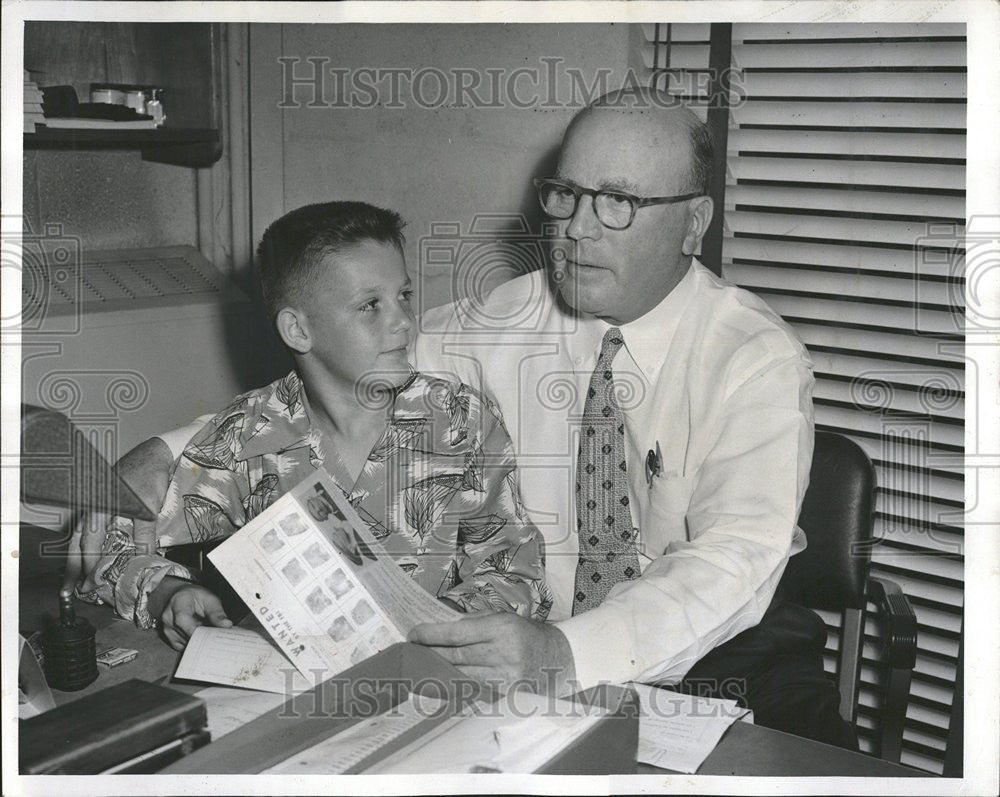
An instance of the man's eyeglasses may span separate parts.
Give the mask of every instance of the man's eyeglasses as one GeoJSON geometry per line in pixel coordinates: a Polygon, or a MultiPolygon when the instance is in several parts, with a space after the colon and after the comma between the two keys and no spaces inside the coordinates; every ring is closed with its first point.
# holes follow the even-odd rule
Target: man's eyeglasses
{"type": "Polygon", "coordinates": [[[615,190],[596,190],[584,188],[568,182],[547,178],[533,178],[542,209],[549,216],[556,219],[569,219],[574,215],[581,195],[586,195],[592,197],[592,207],[597,218],[606,227],[617,230],[625,229],[630,226],[638,209],[646,206],[677,203],[703,195],[699,192],[665,197],[638,197],[629,193],[615,190]]]}

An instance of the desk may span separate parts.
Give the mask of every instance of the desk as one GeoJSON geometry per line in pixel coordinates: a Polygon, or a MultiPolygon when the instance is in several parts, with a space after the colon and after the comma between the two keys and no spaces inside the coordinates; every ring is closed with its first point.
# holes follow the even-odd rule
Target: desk
{"type": "MultiPolygon", "coordinates": [[[[926,773],[795,736],[736,721],[696,773],[707,775],[767,776],[929,777],[926,773]]],[[[139,630],[131,623],[117,617],[109,606],[93,606],[76,601],[77,614],[91,622],[97,630],[97,647],[122,646],[139,650],[138,658],[129,663],[109,670],[102,667],[98,679],[84,690],[70,693],[53,691],[57,704],[65,703],[131,678],[154,681],[169,676],[175,668],[179,654],[163,641],[157,632],[139,630]]],[[[44,627],[44,617],[57,617],[60,579],[56,573],[33,577],[21,585],[19,613],[21,631],[33,631],[44,627]]],[[[670,774],[665,770],[639,764],[637,774],[670,774]]]]}
{"type": "MultiPolygon", "coordinates": [[[[96,628],[96,649],[117,646],[139,650],[135,660],[113,668],[98,667],[99,677],[83,690],[73,692],[51,691],[58,706],[132,678],[153,682],[172,675],[180,655],[162,639],[157,631],[139,629],[132,623],[118,617],[110,606],[86,604],[75,599],[74,606],[77,616],[86,619],[96,628]]],[[[35,575],[22,581],[19,586],[19,630],[26,636],[32,632],[44,629],[58,620],[58,596],[61,580],[61,574],[50,572],[35,575]]]]}

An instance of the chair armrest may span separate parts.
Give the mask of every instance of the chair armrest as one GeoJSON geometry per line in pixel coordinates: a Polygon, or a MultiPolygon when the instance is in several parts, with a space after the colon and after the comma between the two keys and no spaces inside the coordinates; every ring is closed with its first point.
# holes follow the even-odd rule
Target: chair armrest
{"type": "Polygon", "coordinates": [[[883,624],[883,629],[885,664],[894,669],[912,669],[915,664],[917,645],[917,625],[916,616],[908,599],[903,593],[899,585],[890,580],[869,575],[868,584],[868,593],[871,600],[877,605],[883,624]]]}

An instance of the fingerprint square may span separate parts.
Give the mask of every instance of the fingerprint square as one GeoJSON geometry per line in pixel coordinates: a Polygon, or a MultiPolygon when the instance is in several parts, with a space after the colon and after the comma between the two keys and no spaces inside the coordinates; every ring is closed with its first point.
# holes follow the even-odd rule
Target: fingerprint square
{"type": "Polygon", "coordinates": [[[306,526],[298,512],[292,512],[278,519],[278,522],[285,534],[291,536],[295,536],[306,531],[308,527],[306,526]]]}
{"type": "Polygon", "coordinates": [[[271,526],[264,534],[259,537],[258,544],[266,553],[271,554],[277,553],[285,545],[284,541],[275,529],[271,526]]]}
{"type": "Polygon", "coordinates": [[[351,591],[353,587],[353,585],[346,575],[343,570],[338,568],[327,576],[325,582],[328,589],[339,599],[351,591]]]}
{"type": "Polygon", "coordinates": [[[293,558],[282,567],[282,572],[292,587],[298,586],[303,580],[307,574],[300,561],[296,558],[293,558]]]}
{"type": "Polygon", "coordinates": [[[342,642],[350,637],[354,634],[354,630],[347,620],[344,616],[337,616],[328,629],[328,634],[335,642],[342,642]]]}
{"type": "Polygon", "coordinates": [[[351,616],[357,626],[361,626],[369,622],[375,615],[375,611],[368,602],[362,599],[351,609],[351,616]]]}
{"type": "Polygon", "coordinates": [[[330,554],[326,548],[319,542],[315,542],[303,551],[304,558],[309,565],[314,568],[320,567],[330,559],[330,554]]]}
{"type": "Polygon", "coordinates": [[[329,597],[320,587],[316,587],[306,596],[305,600],[306,604],[312,613],[318,615],[323,613],[332,606],[332,601],[329,597]]]}

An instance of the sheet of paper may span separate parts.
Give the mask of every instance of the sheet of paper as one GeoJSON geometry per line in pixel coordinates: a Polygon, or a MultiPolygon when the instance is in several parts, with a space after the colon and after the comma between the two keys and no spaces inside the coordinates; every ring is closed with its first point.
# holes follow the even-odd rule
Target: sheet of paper
{"type": "Polygon", "coordinates": [[[287,699],[287,695],[236,688],[215,686],[198,691],[195,695],[204,700],[207,706],[208,726],[213,742],[281,704],[287,699]]]}
{"type": "Polygon", "coordinates": [[[173,677],[276,693],[282,695],[298,692],[311,688],[313,684],[301,675],[278,648],[265,636],[254,630],[240,627],[224,628],[200,626],[193,632],[173,677]]]}
{"type": "Polygon", "coordinates": [[[632,683],[640,699],[641,714],[637,761],[684,773],[694,773],[716,746],[725,732],[734,721],[748,717],[752,722],[752,713],[747,709],[740,708],[735,701],[696,697],[642,684],[632,683]]]}
{"type": "Polygon", "coordinates": [[[457,717],[442,724],[429,733],[365,771],[365,774],[474,773],[484,772],[531,773],[540,768],[608,713],[603,709],[526,693],[507,694],[484,710],[481,706],[473,716],[457,717]]]}
{"type": "Polygon", "coordinates": [[[260,774],[323,774],[328,775],[343,774],[388,743],[425,720],[440,712],[447,704],[442,700],[412,694],[388,712],[368,718],[267,770],[260,774]]]}
{"type": "Polygon", "coordinates": [[[404,639],[410,628],[417,623],[450,621],[462,617],[410,580],[388,555],[327,474],[319,471],[280,499],[211,553],[210,558],[297,669],[313,683],[325,680],[404,639]]]}

